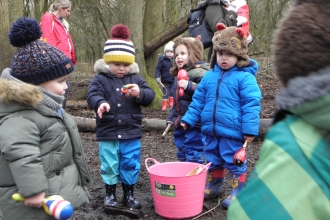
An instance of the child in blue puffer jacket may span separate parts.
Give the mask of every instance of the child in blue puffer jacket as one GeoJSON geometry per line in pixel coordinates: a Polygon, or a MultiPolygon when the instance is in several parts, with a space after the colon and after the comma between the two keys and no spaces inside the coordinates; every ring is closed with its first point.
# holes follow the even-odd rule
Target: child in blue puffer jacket
{"type": "Polygon", "coordinates": [[[186,129],[193,126],[201,120],[201,128],[206,146],[204,150],[204,155],[208,163],[212,162],[209,171],[207,184],[204,195],[204,199],[206,200],[220,196],[226,168],[230,172],[232,189],[229,196],[221,203],[223,207],[227,208],[238,192],[243,189],[246,176],[246,160],[242,166],[236,166],[233,162],[234,153],[241,148],[245,139],[250,143],[258,135],[261,93],[255,78],[258,69],[258,65],[256,61],[249,58],[247,52],[248,44],[242,28],[232,27],[227,27],[223,24],[217,24],[217,31],[212,39],[214,47],[211,59],[211,67],[214,69],[207,72],[198,86],[188,110],[182,120],[181,125],[186,129]]]}

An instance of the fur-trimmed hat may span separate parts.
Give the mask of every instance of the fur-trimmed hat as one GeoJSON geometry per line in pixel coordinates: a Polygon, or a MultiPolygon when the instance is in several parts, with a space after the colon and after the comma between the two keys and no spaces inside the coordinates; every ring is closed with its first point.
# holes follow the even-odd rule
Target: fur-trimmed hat
{"type": "Polygon", "coordinates": [[[23,17],[13,23],[8,35],[10,42],[13,46],[18,47],[12,59],[11,66],[11,75],[20,80],[27,83],[37,85],[66,75],[70,73],[74,70],[74,66],[71,60],[63,52],[47,43],[40,40],[42,34],[41,32],[39,23],[34,19],[23,17]]]}
{"type": "Polygon", "coordinates": [[[238,28],[233,26],[227,27],[223,24],[219,22],[216,27],[217,30],[214,35],[212,39],[213,47],[213,52],[210,60],[210,64],[211,68],[214,68],[215,63],[217,63],[217,59],[216,54],[217,51],[226,51],[235,55],[238,57],[238,61],[236,65],[239,67],[243,67],[248,65],[250,61],[249,62],[248,51],[248,43],[245,37],[244,36],[244,31],[242,28],[238,28]]]}
{"type": "Polygon", "coordinates": [[[273,64],[274,72],[281,83],[286,86],[289,80],[301,76],[306,76],[311,73],[319,70],[330,65],[330,27],[329,29],[330,4],[330,0],[295,0],[291,5],[289,10],[279,24],[277,29],[274,34],[274,39],[271,46],[273,64]]]}
{"type": "MultiPolygon", "coordinates": [[[[188,64],[189,66],[193,66],[198,62],[203,60],[203,56],[204,48],[199,36],[197,38],[189,37],[183,37],[185,38],[180,37],[175,40],[174,43],[173,49],[175,53],[175,51],[176,47],[180,45],[184,45],[187,47],[188,53],[188,64]]],[[[177,76],[178,72],[178,67],[176,63],[177,62],[173,62],[173,65],[170,71],[173,76],[177,76]]]]}
{"type": "Polygon", "coordinates": [[[133,64],[135,60],[135,51],[133,43],[129,38],[130,34],[130,31],[128,27],[122,24],[118,24],[114,26],[113,26],[111,30],[111,38],[106,41],[104,48],[104,55],[103,57],[106,64],[116,62],[133,64]]]}
{"type": "Polygon", "coordinates": [[[166,51],[174,51],[173,48],[174,42],[173,41],[169,41],[164,47],[164,53],[166,53],[166,51]]]}

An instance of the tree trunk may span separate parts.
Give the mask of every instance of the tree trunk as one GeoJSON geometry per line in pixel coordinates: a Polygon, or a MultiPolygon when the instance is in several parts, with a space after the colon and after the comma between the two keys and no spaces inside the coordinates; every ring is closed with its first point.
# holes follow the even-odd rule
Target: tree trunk
{"type": "Polygon", "coordinates": [[[80,108],[78,109],[84,108],[88,108],[88,105],[86,100],[68,100],[66,103],[66,108],[75,108],[73,109],[80,108]]]}
{"type": "MultiPolygon", "coordinates": [[[[163,7],[153,7],[156,5],[160,6],[164,4],[164,0],[147,0],[145,4],[145,9],[143,27],[143,33],[144,43],[149,40],[162,31],[164,26],[163,23],[163,7]]],[[[154,82],[155,76],[155,69],[158,62],[158,58],[162,55],[162,51],[160,47],[151,53],[147,58],[145,58],[147,72],[149,77],[150,77],[150,81],[148,81],[149,86],[156,92],[156,96],[152,105],[156,107],[160,107],[162,96],[162,92],[159,88],[157,83],[154,82]]]]}
{"type": "Polygon", "coordinates": [[[37,21],[41,21],[41,10],[42,12],[41,1],[39,0],[34,0],[34,8],[35,6],[34,10],[35,18],[37,21]]]}
{"type": "MultiPolygon", "coordinates": [[[[16,21],[18,18],[23,16],[23,10],[24,6],[22,0],[11,0],[9,1],[8,2],[8,9],[10,13],[9,14],[9,20],[10,24],[16,21]]],[[[0,0],[2,1],[4,0],[0,0]]]]}
{"type": "Polygon", "coordinates": [[[10,52],[12,49],[9,44],[7,36],[10,25],[9,24],[8,2],[7,0],[0,0],[0,61],[1,59],[0,66],[0,75],[4,69],[9,66],[12,55],[10,52]]]}
{"type": "Polygon", "coordinates": [[[182,18],[167,29],[163,31],[163,32],[156,36],[152,39],[144,44],[144,57],[147,57],[151,55],[153,51],[160,47],[172,39],[178,36],[188,30],[189,26],[187,23],[188,15],[182,18]]]}
{"type": "MultiPolygon", "coordinates": [[[[142,121],[142,130],[147,132],[150,131],[165,131],[166,127],[167,127],[166,122],[166,120],[159,119],[153,118],[154,119],[144,118],[142,121]]],[[[79,130],[79,131],[84,132],[95,132],[96,130],[96,119],[78,117],[74,117],[76,123],[79,130]]],[[[265,135],[272,123],[273,119],[261,119],[260,122],[259,129],[259,133],[257,137],[257,139],[263,140],[265,135]]],[[[172,128],[169,130],[173,130],[172,128]]]]}

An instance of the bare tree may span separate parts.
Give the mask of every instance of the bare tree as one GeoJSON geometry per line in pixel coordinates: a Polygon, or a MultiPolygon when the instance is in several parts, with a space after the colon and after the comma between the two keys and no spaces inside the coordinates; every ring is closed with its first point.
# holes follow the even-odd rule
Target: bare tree
{"type": "Polygon", "coordinates": [[[15,21],[17,18],[22,16],[23,12],[23,5],[21,1],[15,0],[0,0],[0,61],[1,59],[0,66],[1,73],[4,68],[9,67],[10,67],[11,60],[13,55],[16,49],[9,44],[8,36],[7,38],[11,25],[11,23],[15,21]]]}

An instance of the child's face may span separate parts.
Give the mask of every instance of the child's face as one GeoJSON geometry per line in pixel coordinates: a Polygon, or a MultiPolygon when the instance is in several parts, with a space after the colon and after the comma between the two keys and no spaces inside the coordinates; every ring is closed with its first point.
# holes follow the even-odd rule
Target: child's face
{"type": "Polygon", "coordinates": [[[168,59],[172,59],[174,55],[174,52],[172,51],[167,51],[166,50],[165,55],[168,59]]]}
{"type": "Polygon", "coordinates": [[[109,65],[110,72],[118,78],[122,78],[129,72],[130,64],[128,63],[111,63],[107,64],[109,65]]]}
{"type": "Polygon", "coordinates": [[[184,65],[189,63],[188,52],[188,50],[186,46],[182,44],[178,45],[175,49],[175,60],[176,64],[178,67],[179,68],[183,68],[184,65]]]}
{"type": "Polygon", "coordinates": [[[227,52],[228,51],[217,51],[217,63],[221,69],[227,70],[233,68],[231,67],[235,66],[238,60],[238,58],[237,56],[227,52]]]}
{"type": "Polygon", "coordinates": [[[47,82],[45,82],[39,85],[41,87],[55,94],[60,95],[64,95],[65,93],[65,91],[68,87],[66,83],[66,81],[68,77],[68,75],[66,75],[47,82]]]}

